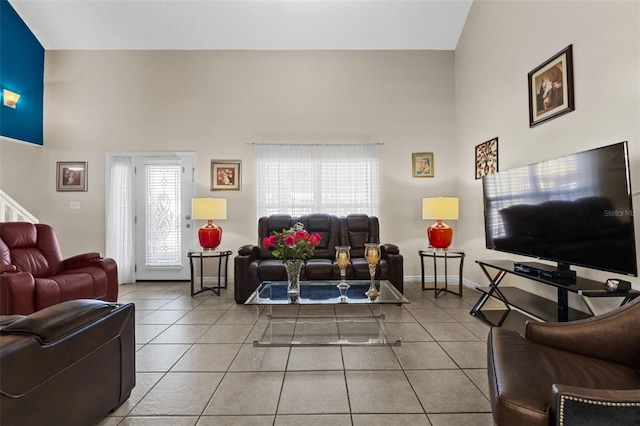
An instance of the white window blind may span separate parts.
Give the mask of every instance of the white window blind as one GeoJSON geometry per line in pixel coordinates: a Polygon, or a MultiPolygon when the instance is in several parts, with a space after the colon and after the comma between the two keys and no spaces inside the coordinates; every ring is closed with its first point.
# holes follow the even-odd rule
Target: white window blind
{"type": "Polygon", "coordinates": [[[290,214],[294,216],[316,212],[340,215],[352,213],[378,214],[379,203],[378,146],[373,144],[256,144],[257,209],[258,217],[279,213],[290,214]]]}
{"type": "Polygon", "coordinates": [[[180,165],[147,165],[145,170],[147,186],[146,213],[146,267],[154,267],[181,266],[182,262],[181,244],[180,207],[181,169],[180,165]]]}

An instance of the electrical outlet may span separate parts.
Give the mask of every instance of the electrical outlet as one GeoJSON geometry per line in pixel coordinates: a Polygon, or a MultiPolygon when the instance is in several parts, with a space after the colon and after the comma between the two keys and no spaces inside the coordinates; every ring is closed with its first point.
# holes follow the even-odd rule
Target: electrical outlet
{"type": "Polygon", "coordinates": [[[71,201],[70,204],[70,209],[80,209],[81,207],[81,205],[79,201],[71,201]]]}

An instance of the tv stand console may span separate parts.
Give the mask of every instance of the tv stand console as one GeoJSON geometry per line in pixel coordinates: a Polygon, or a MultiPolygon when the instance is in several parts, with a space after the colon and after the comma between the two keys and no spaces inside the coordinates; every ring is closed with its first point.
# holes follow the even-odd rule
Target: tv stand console
{"type": "Polygon", "coordinates": [[[504,260],[493,260],[489,261],[476,261],[490,282],[489,287],[477,288],[483,293],[469,314],[481,317],[493,325],[502,326],[512,312],[513,307],[543,321],[552,321],[563,322],[581,319],[595,315],[593,306],[588,298],[595,297],[623,297],[622,305],[634,298],[640,296],[640,291],[634,290],[619,292],[610,292],[605,290],[603,282],[577,277],[565,277],[555,278],[519,267],[523,263],[504,260]],[[515,275],[557,288],[557,302],[530,293],[515,287],[499,287],[502,279],[509,274],[515,275]],[[569,291],[583,296],[590,313],[587,313],[568,307],[568,297],[569,291]],[[504,309],[482,309],[491,296],[504,304],[504,309]]]}

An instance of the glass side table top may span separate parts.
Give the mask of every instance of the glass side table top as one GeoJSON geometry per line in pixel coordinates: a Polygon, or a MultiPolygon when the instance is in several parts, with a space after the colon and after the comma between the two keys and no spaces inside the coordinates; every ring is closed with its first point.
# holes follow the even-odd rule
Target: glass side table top
{"type": "Polygon", "coordinates": [[[445,249],[439,248],[429,247],[427,248],[419,249],[418,251],[420,255],[434,256],[440,256],[444,257],[446,255],[454,254],[463,255],[465,254],[464,250],[458,249],[453,247],[443,248],[445,249]]]}
{"type": "Polygon", "coordinates": [[[187,249],[187,256],[192,257],[214,257],[227,256],[232,254],[232,250],[218,249],[206,250],[201,248],[199,249],[187,249]]]}
{"type": "Polygon", "coordinates": [[[249,305],[285,305],[289,304],[310,305],[355,304],[403,304],[410,303],[388,280],[375,280],[376,288],[380,291],[380,295],[373,301],[365,294],[369,289],[370,280],[348,280],[349,287],[346,291],[346,298],[342,297],[341,291],[338,287],[339,281],[301,281],[299,298],[293,303],[287,295],[287,281],[271,281],[263,282],[251,295],[245,303],[249,305]]]}

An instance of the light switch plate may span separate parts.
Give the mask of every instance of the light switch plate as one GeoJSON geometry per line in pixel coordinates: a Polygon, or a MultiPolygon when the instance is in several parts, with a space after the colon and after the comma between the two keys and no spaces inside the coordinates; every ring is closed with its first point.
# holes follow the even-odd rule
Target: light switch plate
{"type": "Polygon", "coordinates": [[[81,207],[81,205],[79,201],[71,201],[70,204],[70,209],[80,209],[81,207]]]}

